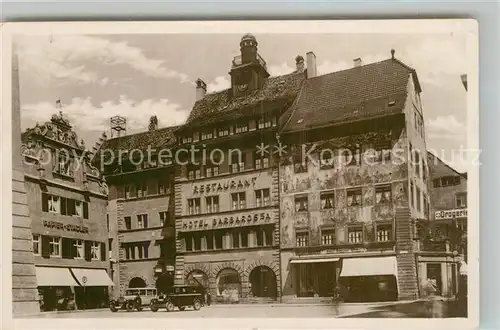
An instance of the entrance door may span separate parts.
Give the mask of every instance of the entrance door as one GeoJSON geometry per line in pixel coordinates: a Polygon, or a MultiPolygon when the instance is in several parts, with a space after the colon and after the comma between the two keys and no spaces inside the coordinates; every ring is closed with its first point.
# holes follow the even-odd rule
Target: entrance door
{"type": "Polygon", "coordinates": [[[251,293],[253,297],[260,297],[271,298],[275,299],[277,295],[277,284],[276,277],[272,269],[266,266],[258,266],[252,270],[250,274],[249,279],[251,286],[251,293]]]}
{"type": "Polygon", "coordinates": [[[336,285],[336,278],[335,274],[336,268],[334,262],[329,262],[327,263],[321,263],[315,264],[315,273],[318,278],[318,295],[321,297],[329,297],[333,296],[333,291],[336,285]]]}
{"type": "Polygon", "coordinates": [[[439,263],[428,263],[427,266],[427,278],[432,280],[436,282],[435,283],[439,291],[438,294],[441,295],[443,291],[442,282],[442,278],[441,273],[442,275],[441,268],[441,264],[439,263]]]}
{"type": "Polygon", "coordinates": [[[296,273],[296,279],[297,297],[310,297],[314,296],[314,281],[312,268],[312,264],[297,264],[296,273]]]}

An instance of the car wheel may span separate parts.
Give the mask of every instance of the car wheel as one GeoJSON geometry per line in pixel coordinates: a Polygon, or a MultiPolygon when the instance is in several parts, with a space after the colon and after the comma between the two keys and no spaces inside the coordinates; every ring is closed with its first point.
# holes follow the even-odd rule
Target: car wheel
{"type": "Polygon", "coordinates": [[[128,301],[130,302],[127,302],[126,306],[126,310],[129,312],[130,312],[134,311],[135,307],[135,303],[132,301],[128,301]]]}
{"type": "Polygon", "coordinates": [[[166,304],[166,308],[167,312],[170,312],[174,310],[174,305],[171,301],[167,301],[166,304]]]}
{"type": "Polygon", "coordinates": [[[110,304],[110,310],[113,312],[117,312],[118,310],[115,304],[113,302],[111,303],[110,304]]]}
{"type": "Polygon", "coordinates": [[[150,304],[150,310],[153,312],[157,312],[159,308],[158,304],[154,301],[153,300],[150,304]]]}
{"type": "Polygon", "coordinates": [[[194,310],[196,310],[196,311],[201,309],[201,304],[200,299],[199,301],[198,299],[194,301],[194,305],[193,306],[194,310]]]}
{"type": "Polygon", "coordinates": [[[178,307],[180,311],[184,311],[185,310],[185,306],[178,306],[178,307]]]}

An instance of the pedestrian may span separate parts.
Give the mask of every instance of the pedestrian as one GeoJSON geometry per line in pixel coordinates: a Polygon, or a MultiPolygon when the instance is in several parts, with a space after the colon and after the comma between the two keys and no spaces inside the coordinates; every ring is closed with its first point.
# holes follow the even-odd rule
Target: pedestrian
{"type": "Polygon", "coordinates": [[[436,278],[428,278],[424,288],[427,298],[425,305],[426,314],[433,318],[437,317],[441,317],[440,312],[441,307],[440,300],[440,293],[436,283],[436,278]]]}
{"type": "Polygon", "coordinates": [[[340,312],[340,305],[342,300],[340,291],[340,287],[337,285],[334,289],[333,293],[333,297],[332,301],[336,315],[338,316],[340,312]]]}

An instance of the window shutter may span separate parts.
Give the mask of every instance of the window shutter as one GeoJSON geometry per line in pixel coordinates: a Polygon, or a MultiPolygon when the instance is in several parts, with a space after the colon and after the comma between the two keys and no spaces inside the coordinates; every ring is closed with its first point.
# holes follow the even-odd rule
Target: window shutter
{"type": "Polygon", "coordinates": [[[61,215],[67,215],[67,202],[68,202],[66,198],[62,197],[60,197],[61,201],[61,207],[60,211],[61,215]]]}
{"type": "Polygon", "coordinates": [[[44,212],[48,212],[48,195],[46,193],[42,193],[42,211],[44,212]]]}
{"type": "Polygon", "coordinates": [[[91,247],[92,241],[85,241],[84,243],[85,259],[86,261],[90,261],[92,260],[91,255],[91,247]]]}
{"type": "Polygon", "coordinates": [[[88,208],[88,202],[84,202],[83,205],[83,215],[84,219],[88,219],[89,216],[88,211],[89,211],[88,208]]]}
{"type": "Polygon", "coordinates": [[[71,239],[66,238],[62,238],[62,252],[62,258],[67,258],[65,259],[71,258],[71,253],[70,249],[71,243],[71,239]]]}
{"type": "Polygon", "coordinates": [[[148,228],[148,215],[146,215],[148,214],[144,215],[143,219],[144,223],[143,222],[144,228],[148,228]]]}
{"type": "Polygon", "coordinates": [[[100,247],[101,255],[101,261],[106,261],[106,244],[103,242],[101,242],[101,249],[100,247]]]}
{"type": "Polygon", "coordinates": [[[48,236],[41,236],[41,241],[42,247],[41,256],[44,258],[49,258],[50,256],[50,237],[48,236]]]}

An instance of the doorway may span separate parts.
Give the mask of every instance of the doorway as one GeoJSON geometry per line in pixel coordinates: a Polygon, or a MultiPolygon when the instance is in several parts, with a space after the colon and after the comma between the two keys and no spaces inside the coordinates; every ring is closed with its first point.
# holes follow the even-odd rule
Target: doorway
{"type": "Polygon", "coordinates": [[[253,297],[260,297],[276,299],[277,295],[277,285],[276,276],[271,268],[264,266],[259,266],[254,268],[251,272],[249,277],[249,281],[251,286],[251,293],[253,297]]]}

